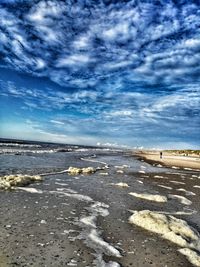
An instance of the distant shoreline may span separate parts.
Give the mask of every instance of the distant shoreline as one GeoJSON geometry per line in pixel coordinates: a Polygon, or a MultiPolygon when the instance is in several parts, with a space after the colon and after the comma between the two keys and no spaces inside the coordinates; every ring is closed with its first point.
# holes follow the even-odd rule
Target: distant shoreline
{"type": "Polygon", "coordinates": [[[134,154],[149,163],[152,164],[158,163],[159,164],[170,167],[175,167],[193,169],[199,169],[200,171],[200,159],[199,155],[189,154],[187,154],[187,156],[180,155],[179,152],[174,150],[173,152],[166,151],[162,151],[162,160],[160,157],[160,152],[158,151],[145,151],[147,150],[143,151],[135,152],[134,154]]]}

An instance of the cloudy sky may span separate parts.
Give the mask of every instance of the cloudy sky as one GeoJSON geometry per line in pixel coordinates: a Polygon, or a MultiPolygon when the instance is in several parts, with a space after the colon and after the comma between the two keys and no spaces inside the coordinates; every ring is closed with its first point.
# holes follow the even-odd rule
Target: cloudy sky
{"type": "Polygon", "coordinates": [[[1,137],[83,144],[114,143],[119,145],[173,148],[199,148],[200,142],[200,1],[187,0],[52,0],[0,0],[0,133],[1,137]]]}

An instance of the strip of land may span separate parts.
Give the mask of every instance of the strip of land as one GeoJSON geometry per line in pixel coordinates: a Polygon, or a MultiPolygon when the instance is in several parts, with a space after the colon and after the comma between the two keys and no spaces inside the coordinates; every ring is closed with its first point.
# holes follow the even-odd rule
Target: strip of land
{"type": "Polygon", "coordinates": [[[172,167],[187,168],[196,169],[200,169],[200,157],[198,152],[194,152],[190,153],[187,150],[187,153],[181,153],[177,150],[169,151],[162,151],[162,159],[160,156],[160,151],[150,151],[146,150],[144,151],[140,151],[136,152],[136,155],[149,162],[150,163],[158,163],[167,166],[172,167]]]}

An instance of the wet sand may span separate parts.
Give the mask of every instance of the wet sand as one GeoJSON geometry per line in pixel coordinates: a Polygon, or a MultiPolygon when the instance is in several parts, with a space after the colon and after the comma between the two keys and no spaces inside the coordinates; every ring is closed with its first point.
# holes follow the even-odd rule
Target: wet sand
{"type": "Polygon", "coordinates": [[[159,152],[143,151],[140,152],[136,152],[135,154],[140,156],[140,157],[145,159],[150,163],[159,163],[165,166],[174,167],[179,167],[184,169],[185,168],[196,169],[200,170],[200,157],[188,156],[183,156],[175,155],[171,153],[165,152],[164,151],[161,159],[160,156],[159,152]]]}
{"type": "Polygon", "coordinates": [[[179,246],[157,235],[129,222],[130,217],[134,211],[148,210],[172,213],[177,218],[183,219],[193,228],[200,232],[199,198],[200,194],[200,175],[198,171],[167,168],[160,166],[153,166],[133,156],[128,152],[109,152],[89,150],[85,152],[58,153],[56,154],[31,156],[1,155],[1,173],[6,174],[12,172],[35,174],[60,171],[70,166],[83,167],[100,167],[108,164],[108,169],[88,175],[70,175],[66,173],[46,176],[44,182],[29,185],[25,188],[35,188],[34,192],[17,189],[13,191],[0,191],[0,266],[21,266],[47,267],[78,266],[83,267],[90,266],[113,267],[122,266],[126,267],[131,266],[146,267],[150,266],[159,267],[167,266],[174,267],[182,266],[186,267],[193,266],[186,257],[178,252],[179,246]],[[143,194],[159,194],[167,197],[167,202],[163,203],[137,198],[128,193],[132,192],[143,194]],[[178,199],[170,197],[168,195],[177,195],[185,197],[191,201],[191,205],[185,205],[178,199]],[[122,187],[115,185],[124,182],[130,187],[122,187]],[[5,169],[5,163],[10,165],[5,169]],[[183,215],[176,215],[179,211],[183,215]]]}

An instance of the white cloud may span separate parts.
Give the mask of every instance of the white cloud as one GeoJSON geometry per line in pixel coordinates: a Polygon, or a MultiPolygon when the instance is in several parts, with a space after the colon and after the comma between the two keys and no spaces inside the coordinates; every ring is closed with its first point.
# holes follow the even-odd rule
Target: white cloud
{"type": "Polygon", "coordinates": [[[33,7],[29,14],[27,15],[28,19],[34,22],[41,23],[39,24],[47,23],[49,18],[47,17],[50,16],[56,17],[60,16],[63,11],[64,7],[64,6],[56,1],[51,1],[47,0],[49,1],[40,1],[37,5],[33,6],[33,7]]]}
{"type": "Polygon", "coordinates": [[[109,115],[112,117],[118,117],[118,116],[122,117],[131,116],[133,113],[133,111],[129,110],[121,110],[117,111],[113,111],[112,113],[112,111],[106,114],[109,115]]]}
{"type": "Polygon", "coordinates": [[[65,123],[61,121],[54,120],[50,120],[51,123],[60,125],[64,125],[65,123]]]}
{"type": "Polygon", "coordinates": [[[85,64],[89,63],[90,59],[89,55],[77,54],[72,54],[74,55],[70,55],[70,56],[59,59],[57,63],[57,67],[62,67],[70,65],[74,65],[85,64]]]}
{"type": "Polygon", "coordinates": [[[88,47],[90,42],[90,40],[89,36],[86,35],[84,36],[85,35],[81,36],[76,39],[75,40],[73,43],[72,47],[74,47],[78,49],[83,49],[88,47]]]}

